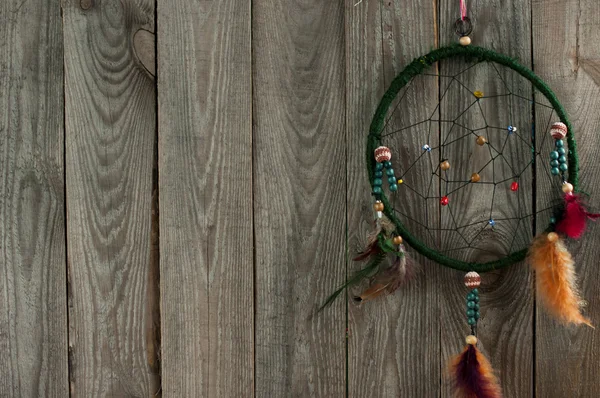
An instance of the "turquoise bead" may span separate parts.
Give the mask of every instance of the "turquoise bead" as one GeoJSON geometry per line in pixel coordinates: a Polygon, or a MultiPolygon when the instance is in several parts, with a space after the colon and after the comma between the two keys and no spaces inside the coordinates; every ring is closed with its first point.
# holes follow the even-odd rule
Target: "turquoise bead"
{"type": "Polygon", "coordinates": [[[559,155],[557,151],[552,151],[550,154],[550,158],[551,160],[555,160],[559,158],[559,155]]]}
{"type": "Polygon", "coordinates": [[[475,311],[471,309],[468,309],[466,313],[467,317],[474,317],[475,315],[475,311]]]}
{"type": "Polygon", "coordinates": [[[381,186],[374,186],[373,189],[373,193],[378,194],[382,193],[382,189],[381,186]]]}
{"type": "Polygon", "coordinates": [[[474,300],[477,304],[478,303],[480,299],[478,295],[475,296],[473,302],[474,300]]]}
{"type": "Polygon", "coordinates": [[[479,293],[478,289],[476,288],[474,289],[472,289],[471,292],[472,293],[475,295],[478,295],[479,293]]]}
{"type": "Polygon", "coordinates": [[[560,163],[559,169],[564,172],[568,170],[568,165],[566,163],[562,163],[561,165],[560,163]]]}
{"type": "Polygon", "coordinates": [[[480,307],[478,303],[474,303],[475,305],[474,304],[474,308],[477,312],[480,308],[480,307]]]}
{"type": "Polygon", "coordinates": [[[559,148],[558,147],[557,153],[558,151],[559,155],[565,155],[566,153],[566,152],[565,148],[561,148],[563,147],[559,148]]]}
{"type": "Polygon", "coordinates": [[[556,140],[555,144],[557,148],[562,148],[564,146],[564,142],[561,140],[556,140]]]}
{"type": "Polygon", "coordinates": [[[550,163],[551,167],[558,167],[560,163],[559,162],[558,160],[552,160],[550,163]]]}
{"type": "Polygon", "coordinates": [[[476,311],[478,312],[475,312],[474,318],[477,320],[480,319],[480,312],[476,311]]]}
{"type": "Polygon", "coordinates": [[[382,184],[382,179],[378,178],[375,178],[373,181],[373,185],[376,186],[381,186],[382,184]]]}
{"type": "Polygon", "coordinates": [[[390,169],[392,166],[392,165],[391,161],[387,161],[383,162],[383,164],[386,169],[390,169]]]}
{"type": "Polygon", "coordinates": [[[392,176],[388,178],[388,183],[391,185],[396,183],[396,180],[394,176],[392,176]]]}
{"type": "Polygon", "coordinates": [[[397,191],[398,187],[397,184],[391,184],[389,188],[390,190],[390,191],[394,192],[397,191]]]}
{"type": "Polygon", "coordinates": [[[551,217],[550,219],[550,223],[553,224],[555,224],[557,220],[556,219],[555,217],[551,217]]]}
{"type": "Polygon", "coordinates": [[[557,167],[553,167],[551,170],[551,174],[556,176],[557,175],[560,173],[559,169],[557,167]]]}
{"type": "MultiPolygon", "coordinates": [[[[381,178],[383,176],[383,172],[381,171],[375,171],[374,176],[377,178],[381,178]]],[[[558,167],[558,164],[557,165],[558,167]]]]}
{"type": "Polygon", "coordinates": [[[390,168],[389,167],[386,171],[387,176],[394,176],[394,170],[390,168]]]}
{"type": "Polygon", "coordinates": [[[467,308],[470,309],[475,309],[476,303],[473,301],[468,301],[467,304],[467,308]]]}
{"type": "Polygon", "coordinates": [[[469,293],[467,296],[467,300],[470,301],[474,301],[475,297],[476,297],[473,293],[469,293]]]}
{"type": "Polygon", "coordinates": [[[377,171],[381,171],[383,168],[384,167],[382,163],[377,163],[375,169],[377,171]]]}
{"type": "Polygon", "coordinates": [[[468,324],[471,325],[471,326],[476,324],[476,319],[473,317],[469,317],[468,320],[468,324]]]}
{"type": "Polygon", "coordinates": [[[563,155],[561,156],[560,156],[558,160],[560,164],[561,163],[566,163],[567,161],[566,157],[563,155]]]}

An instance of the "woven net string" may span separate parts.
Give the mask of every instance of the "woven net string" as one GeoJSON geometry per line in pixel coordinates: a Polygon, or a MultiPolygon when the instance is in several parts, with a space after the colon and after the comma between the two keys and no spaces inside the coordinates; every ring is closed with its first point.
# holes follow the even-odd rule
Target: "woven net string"
{"type": "MultiPolygon", "coordinates": [[[[560,198],[560,186],[565,179],[577,186],[577,159],[574,140],[570,131],[565,147],[568,151],[569,171],[556,176],[550,172],[549,155],[555,143],[549,133],[552,123],[561,120],[570,127],[564,111],[549,88],[535,75],[512,59],[481,48],[454,46],[437,50],[414,61],[394,81],[384,97],[372,124],[369,139],[369,150],[380,144],[390,147],[394,154],[392,161],[399,183],[398,192],[385,194],[386,214],[396,225],[400,234],[418,251],[440,263],[457,269],[483,272],[509,265],[524,258],[535,225],[552,228],[551,220],[560,198]],[[490,239],[499,233],[503,236],[502,245],[490,245],[490,239]],[[468,262],[475,255],[488,261],[468,262]],[[446,160],[451,167],[445,170],[440,165],[446,160]],[[485,144],[477,143],[480,136],[485,138],[485,144]],[[471,175],[478,175],[475,183],[471,175]],[[445,197],[448,203],[441,204],[445,197]]],[[[369,160],[371,182],[373,177],[373,160],[369,160]]]]}

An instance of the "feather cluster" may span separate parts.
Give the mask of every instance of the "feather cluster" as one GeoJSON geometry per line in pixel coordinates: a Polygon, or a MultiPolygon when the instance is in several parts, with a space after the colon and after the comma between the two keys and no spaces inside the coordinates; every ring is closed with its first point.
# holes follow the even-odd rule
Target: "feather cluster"
{"type": "Polygon", "coordinates": [[[454,379],[454,385],[453,385],[455,396],[463,398],[501,398],[502,394],[498,381],[488,360],[474,345],[468,344],[463,351],[452,360],[451,365],[451,372],[454,379]]]}
{"type": "Polygon", "coordinates": [[[354,300],[361,301],[370,300],[382,295],[392,293],[415,276],[417,272],[417,265],[406,253],[403,245],[396,246],[390,236],[396,227],[386,216],[376,219],[375,228],[368,234],[366,246],[353,260],[367,263],[363,268],[352,275],[349,279],[327,298],[325,302],[318,310],[319,312],[334,302],[345,289],[357,285],[366,279],[374,280],[370,287],[354,300]],[[387,259],[388,255],[394,256],[394,263],[388,268],[382,268],[382,263],[387,259]]]}
{"type": "Polygon", "coordinates": [[[581,237],[585,231],[586,225],[588,219],[595,220],[600,218],[600,214],[596,214],[588,212],[579,195],[568,193],[565,197],[565,206],[563,214],[560,221],[556,224],[556,231],[565,235],[571,238],[575,238],[576,239],[581,237]]]}
{"type": "Polygon", "coordinates": [[[541,234],[534,238],[528,254],[528,261],[536,273],[536,289],[538,298],[549,313],[563,323],[568,324],[585,324],[592,327],[591,322],[580,313],[580,298],[576,284],[576,276],[572,256],[556,233],[551,232],[541,234]]]}
{"type": "Polygon", "coordinates": [[[364,291],[358,296],[355,297],[355,300],[360,302],[374,299],[380,296],[392,294],[402,286],[415,278],[418,271],[418,266],[416,262],[408,256],[404,249],[403,245],[400,245],[395,261],[390,267],[376,276],[374,281],[369,288],[364,291]]]}

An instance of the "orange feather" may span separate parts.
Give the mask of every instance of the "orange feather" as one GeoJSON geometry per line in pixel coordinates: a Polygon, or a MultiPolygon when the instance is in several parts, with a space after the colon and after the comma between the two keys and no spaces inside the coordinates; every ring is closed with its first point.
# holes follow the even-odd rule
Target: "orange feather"
{"type": "Polygon", "coordinates": [[[387,284],[378,283],[373,285],[360,294],[362,295],[356,297],[355,300],[358,301],[364,301],[371,300],[385,293],[388,286],[387,284]]]}
{"type": "Polygon", "coordinates": [[[528,261],[536,273],[536,289],[538,298],[550,314],[563,323],[584,324],[593,327],[588,319],[580,313],[580,305],[581,299],[576,284],[576,277],[573,258],[557,234],[552,232],[538,235],[533,241],[528,254],[528,261]]]}

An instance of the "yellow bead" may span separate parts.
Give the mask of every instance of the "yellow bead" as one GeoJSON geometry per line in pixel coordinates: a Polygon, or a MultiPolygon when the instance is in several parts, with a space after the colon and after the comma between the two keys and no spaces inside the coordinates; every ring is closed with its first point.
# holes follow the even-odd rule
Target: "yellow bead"
{"type": "Polygon", "coordinates": [[[479,98],[483,98],[484,97],[484,93],[481,91],[476,91],[473,93],[475,97],[479,98]]]}
{"type": "Polygon", "coordinates": [[[393,242],[395,245],[399,245],[403,243],[403,238],[400,236],[396,236],[393,238],[393,242]]]}
{"type": "Polygon", "coordinates": [[[460,45],[465,46],[467,46],[471,44],[471,39],[467,36],[462,36],[459,40],[460,45]]]}
{"type": "Polygon", "coordinates": [[[380,212],[384,210],[384,206],[382,202],[381,201],[377,201],[374,205],[373,207],[375,211],[380,212]]]}
{"type": "Polygon", "coordinates": [[[471,182],[475,183],[480,181],[480,175],[477,173],[473,173],[471,177],[471,182]]]}
{"type": "Polygon", "coordinates": [[[476,345],[477,341],[477,337],[473,335],[468,335],[465,340],[467,345],[476,345]]]}
{"type": "Polygon", "coordinates": [[[481,146],[482,146],[487,142],[486,138],[482,136],[478,136],[476,140],[477,144],[481,146]]]}
{"type": "Polygon", "coordinates": [[[450,169],[450,163],[446,160],[441,163],[440,162],[440,166],[441,170],[445,171],[449,169],[450,169]]]}
{"type": "Polygon", "coordinates": [[[573,185],[569,183],[564,183],[562,187],[562,191],[567,194],[568,193],[572,193],[574,188],[573,189],[573,185]]]}
{"type": "Polygon", "coordinates": [[[551,233],[548,233],[547,238],[549,242],[556,242],[558,239],[559,238],[557,233],[553,232],[549,232],[551,233]]]}
{"type": "Polygon", "coordinates": [[[398,179],[397,183],[399,184],[397,185],[403,184],[403,179],[398,179]]]}

